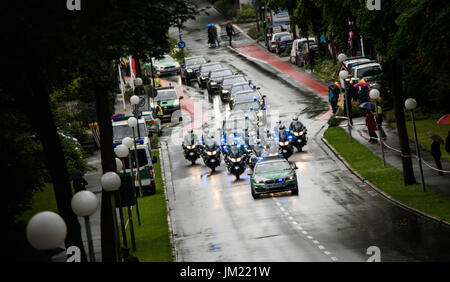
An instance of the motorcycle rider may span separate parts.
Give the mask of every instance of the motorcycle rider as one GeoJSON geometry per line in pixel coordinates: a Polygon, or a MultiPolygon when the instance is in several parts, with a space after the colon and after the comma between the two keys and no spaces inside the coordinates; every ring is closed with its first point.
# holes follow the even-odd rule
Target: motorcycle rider
{"type": "Polygon", "coordinates": [[[297,116],[295,116],[290,124],[289,128],[290,130],[297,129],[303,130],[306,127],[301,123],[303,122],[299,121],[297,116]]]}

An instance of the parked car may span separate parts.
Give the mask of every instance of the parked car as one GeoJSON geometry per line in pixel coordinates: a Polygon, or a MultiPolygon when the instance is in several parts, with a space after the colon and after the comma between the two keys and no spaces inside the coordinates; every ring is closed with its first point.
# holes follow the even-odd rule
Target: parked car
{"type": "Polygon", "coordinates": [[[180,64],[174,60],[171,56],[170,56],[166,54],[161,56],[153,58],[152,57],[152,61],[154,68],[155,68],[158,75],[173,74],[173,73],[178,74],[180,73],[180,64]]]}
{"type": "Polygon", "coordinates": [[[309,41],[309,44],[313,44],[316,42],[315,38],[311,37],[309,39],[303,38],[294,40],[292,44],[292,46],[290,54],[290,62],[296,65],[303,66],[305,62],[305,55],[307,48],[307,41],[309,41]]]}
{"type": "Polygon", "coordinates": [[[208,93],[210,97],[214,94],[219,93],[221,83],[225,77],[233,75],[233,73],[230,69],[224,68],[220,69],[217,69],[213,71],[210,71],[208,75],[206,84],[207,86],[208,93]]]}
{"type": "Polygon", "coordinates": [[[293,39],[291,35],[289,34],[285,35],[283,35],[278,38],[276,48],[276,53],[279,54],[286,50],[286,49],[290,49],[292,47],[293,39]]]}
{"type": "Polygon", "coordinates": [[[157,134],[159,137],[162,133],[162,128],[161,121],[159,118],[155,118],[153,115],[152,111],[142,111],[141,115],[144,119],[145,120],[150,133],[153,134],[157,134]]]}
{"type": "Polygon", "coordinates": [[[285,35],[289,35],[291,33],[287,32],[280,32],[278,33],[274,33],[272,36],[272,37],[268,43],[268,45],[267,47],[270,52],[274,52],[276,51],[277,43],[279,40],[281,36],[285,35]]]}
{"type": "Polygon", "coordinates": [[[197,73],[197,80],[199,87],[203,89],[206,88],[207,83],[207,79],[209,72],[214,70],[221,69],[223,68],[222,64],[221,64],[217,62],[210,62],[212,63],[201,64],[197,73]]]}
{"type": "Polygon", "coordinates": [[[236,83],[242,83],[246,82],[246,79],[244,75],[233,75],[224,78],[220,86],[219,92],[222,101],[228,101],[230,97],[230,90],[232,86],[236,83]]]}
{"type": "Polygon", "coordinates": [[[191,80],[197,78],[197,73],[200,67],[200,65],[205,63],[208,61],[202,56],[194,56],[196,57],[191,57],[185,58],[184,62],[185,63],[181,65],[181,76],[182,80],[186,85],[190,83],[191,80]]]}
{"type": "MultiPolygon", "coordinates": [[[[350,57],[343,61],[343,65],[350,71],[349,74],[350,76],[351,74],[351,69],[352,69],[354,65],[361,63],[366,63],[371,61],[371,60],[364,56],[361,56],[357,57],[350,57]]],[[[341,65],[340,70],[339,68],[338,74],[342,69],[346,69],[341,65]]]]}
{"type": "Polygon", "coordinates": [[[351,77],[355,78],[359,79],[357,80],[363,79],[372,86],[374,86],[377,84],[381,84],[382,79],[381,78],[383,74],[382,70],[381,65],[374,60],[369,62],[363,63],[359,63],[353,66],[351,70],[351,77]]]}
{"type": "Polygon", "coordinates": [[[265,32],[265,44],[266,48],[269,44],[269,43],[271,40],[274,33],[276,33],[288,31],[282,27],[284,26],[278,25],[276,26],[270,26],[266,27],[265,32]]]}

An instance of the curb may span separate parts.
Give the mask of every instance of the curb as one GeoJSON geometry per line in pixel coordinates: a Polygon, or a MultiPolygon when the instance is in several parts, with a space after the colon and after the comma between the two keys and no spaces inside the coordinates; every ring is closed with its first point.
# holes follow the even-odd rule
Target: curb
{"type": "Polygon", "coordinates": [[[450,228],[450,223],[442,219],[439,219],[433,216],[409,206],[395,199],[383,191],[378,188],[370,182],[364,178],[352,168],[338,152],[328,143],[326,139],[323,136],[320,138],[323,142],[333,153],[347,168],[353,174],[364,183],[366,184],[378,193],[390,201],[399,206],[409,211],[414,213],[442,224],[446,225],[450,228]]]}
{"type": "Polygon", "coordinates": [[[174,233],[172,223],[173,222],[170,211],[170,208],[168,196],[168,184],[172,185],[171,180],[170,181],[166,181],[166,173],[165,166],[166,166],[165,155],[163,158],[162,146],[161,146],[163,142],[166,147],[167,147],[167,143],[165,142],[160,141],[160,146],[159,150],[160,156],[160,163],[162,163],[161,168],[161,174],[163,182],[164,188],[164,194],[166,203],[166,207],[168,226],[169,231],[170,235],[170,240],[172,248],[172,256],[175,262],[178,260],[177,251],[174,238],[174,233]]]}

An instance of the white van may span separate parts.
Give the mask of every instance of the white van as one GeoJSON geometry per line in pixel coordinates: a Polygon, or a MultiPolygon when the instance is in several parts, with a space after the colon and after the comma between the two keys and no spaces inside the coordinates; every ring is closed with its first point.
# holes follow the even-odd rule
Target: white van
{"type": "MultiPolygon", "coordinates": [[[[297,39],[293,41],[291,50],[290,54],[290,58],[289,61],[293,64],[297,65],[301,65],[300,61],[303,59],[303,54],[306,52],[307,48],[307,43],[308,39],[304,38],[300,38],[302,39],[297,39]]],[[[309,44],[313,44],[316,43],[316,39],[314,37],[310,37],[309,40],[309,44]]]]}

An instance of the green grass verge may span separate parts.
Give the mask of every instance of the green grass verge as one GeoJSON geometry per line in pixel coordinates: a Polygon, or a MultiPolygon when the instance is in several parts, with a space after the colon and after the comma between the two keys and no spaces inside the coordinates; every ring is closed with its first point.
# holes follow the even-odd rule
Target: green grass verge
{"type": "MultiPolygon", "coordinates": [[[[417,136],[419,144],[428,150],[431,150],[432,139],[425,134],[429,131],[431,131],[441,136],[444,142],[446,138],[450,129],[450,125],[442,125],[436,124],[437,119],[427,119],[425,120],[416,120],[416,126],[417,136]]],[[[406,123],[408,135],[410,139],[414,140],[414,132],[413,128],[412,121],[407,121],[406,123]]],[[[442,144],[441,149],[442,157],[450,161],[450,154],[445,151],[445,146],[442,144]]],[[[396,128],[396,123],[391,124],[396,128]]]]}
{"type": "Polygon", "coordinates": [[[420,184],[405,186],[403,183],[403,175],[401,171],[387,164],[383,167],[381,158],[372,153],[369,149],[353,139],[353,143],[349,143],[348,135],[344,129],[340,127],[330,127],[324,132],[324,137],[346,161],[355,170],[363,177],[369,181],[377,187],[397,200],[409,206],[446,221],[450,223],[450,199],[441,197],[428,187],[426,193],[422,192],[420,184]]]}
{"type": "Polygon", "coordinates": [[[43,189],[34,193],[33,196],[32,208],[23,212],[23,213],[15,218],[17,222],[21,221],[27,223],[31,218],[34,214],[44,211],[50,211],[58,213],[58,211],[54,193],[53,188],[53,183],[45,183],[43,189]]]}
{"type": "MultiPolygon", "coordinates": [[[[338,63],[336,64],[335,65],[332,59],[317,59],[315,62],[314,70],[314,74],[319,77],[327,81],[336,81],[338,78],[336,74],[336,71],[338,67],[338,63]]],[[[301,68],[309,70],[310,66],[308,62],[305,66],[301,67],[301,68]]]]}
{"type": "MultiPolygon", "coordinates": [[[[148,195],[138,199],[139,209],[141,220],[141,226],[137,226],[137,217],[135,207],[133,209],[133,221],[136,243],[136,252],[132,253],[142,262],[169,262],[173,261],[171,244],[167,218],[166,205],[164,190],[161,173],[159,152],[155,151],[151,154],[157,157],[158,161],[154,166],[154,170],[156,178],[156,194],[152,195],[148,195]]],[[[127,230],[127,238],[131,250],[131,240],[130,229],[128,225],[127,230]]],[[[125,222],[128,218],[126,210],[124,209],[125,222]]]]}

